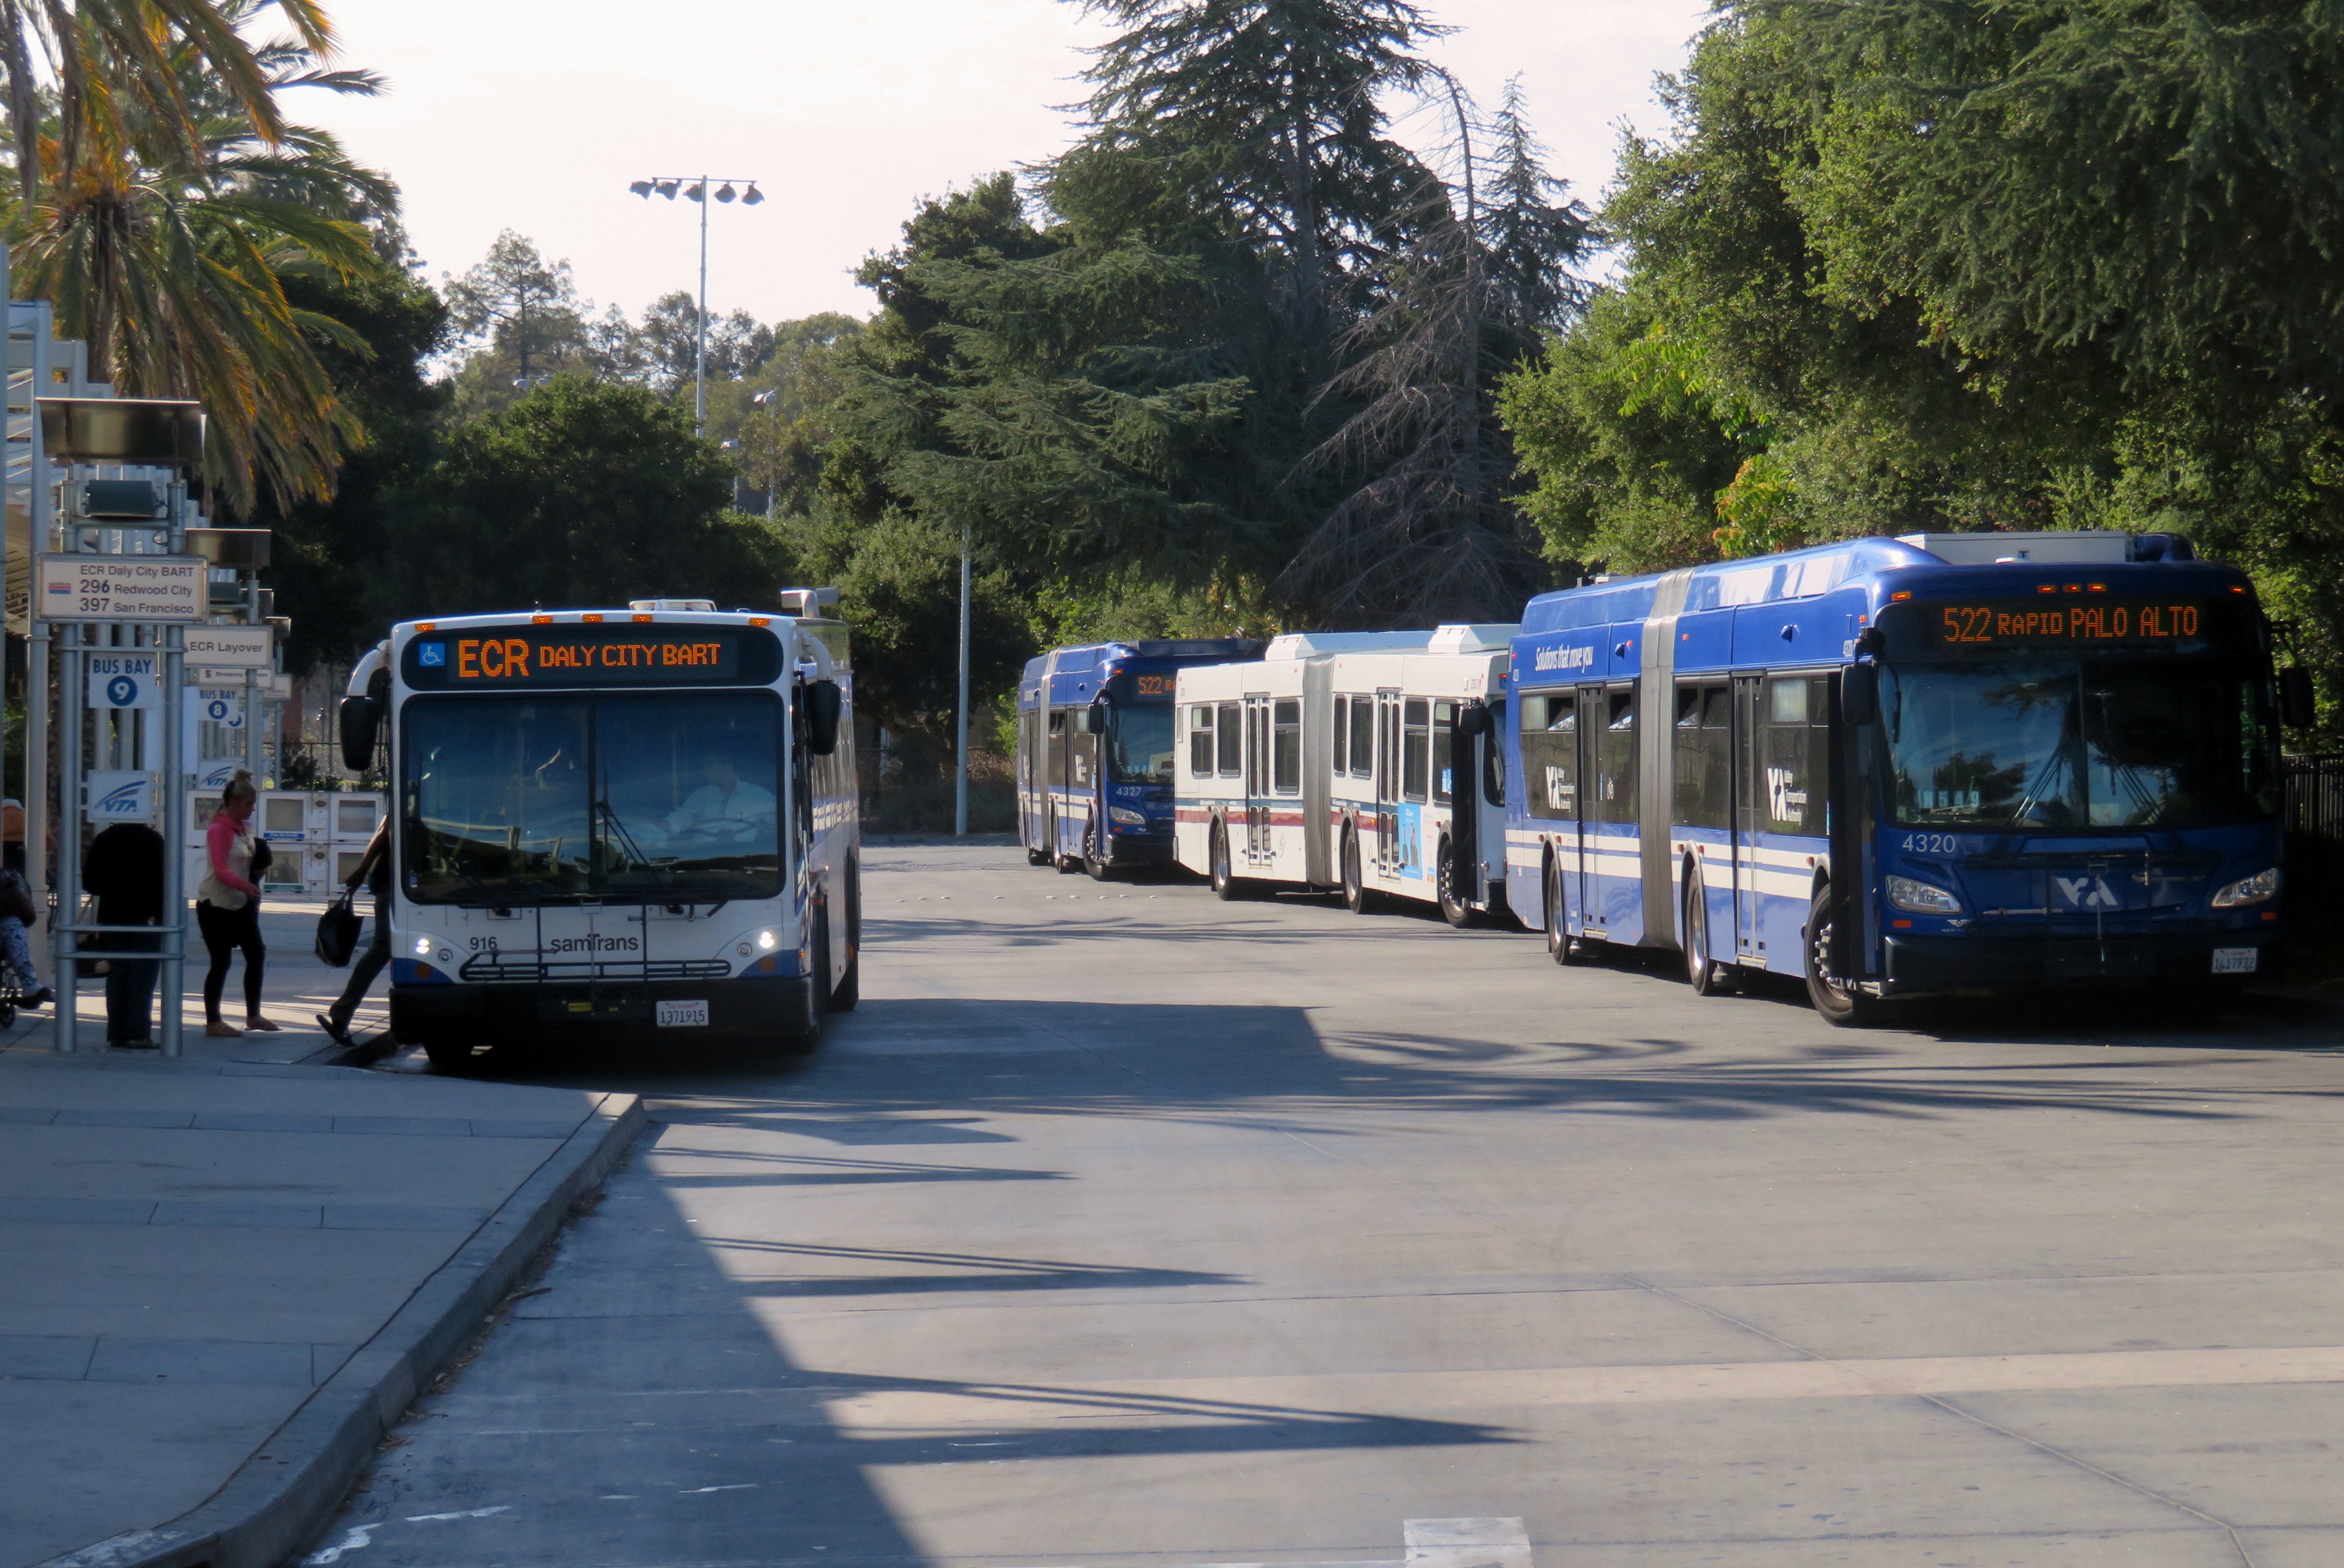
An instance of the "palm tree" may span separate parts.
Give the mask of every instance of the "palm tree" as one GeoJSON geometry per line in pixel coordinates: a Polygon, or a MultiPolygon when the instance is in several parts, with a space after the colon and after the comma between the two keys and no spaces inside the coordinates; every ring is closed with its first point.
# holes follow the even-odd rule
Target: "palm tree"
{"type": "MultiPolygon", "coordinates": [[[[30,204],[43,163],[37,146],[42,84],[33,64],[37,52],[49,70],[62,132],[55,161],[59,173],[69,173],[80,163],[87,130],[116,129],[124,116],[135,116],[162,132],[191,163],[199,157],[198,114],[185,92],[185,61],[191,54],[267,143],[284,137],[267,68],[239,30],[261,6],[249,0],[0,0],[0,68],[5,68],[21,201],[30,204]]],[[[322,59],[333,47],[333,28],[318,0],[270,0],[293,25],[302,49],[322,59]]]]}
{"type": "MultiPolygon", "coordinates": [[[[274,95],[297,86],[371,95],[380,84],[370,73],[326,70],[306,42],[280,40],[252,50],[270,110],[266,127],[196,41],[182,38],[167,55],[173,105],[186,109],[187,127],[116,89],[138,71],[133,62],[114,60],[101,72],[107,92],[85,92],[77,131],[59,95],[50,130],[35,146],[47,176],[14,216],[18,271],[31,291],[54,300],[62,329],[86,340],[92,366],[126,396],[198,398],[211,415],[207,475],[235,511],[248,511],[262,482],[282,501],[330,495],[340,456],[362,438],[355,418],[340,406],[311,345],[324,340],[365,351],[365,345],[336,320],[290,305],[278,280],[288,273],[322,271],[345,279],[376,274],[385,266],[364,223],[396,212],[397,188],[385,177],[353,162],[329,134],[283,121],[274,95]],[[63,152],[69,138],[79,149],[70,164],[63,152]]],[[[233,26],[250,20],[263,0],[226,0],[214,13],[233,26]]]]}

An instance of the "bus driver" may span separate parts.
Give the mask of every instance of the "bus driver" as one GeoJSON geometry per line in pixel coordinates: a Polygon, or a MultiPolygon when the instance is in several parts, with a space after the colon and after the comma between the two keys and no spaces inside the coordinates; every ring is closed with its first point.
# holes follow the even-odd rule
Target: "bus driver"
{"type": "Polygon", "coordinates": [[[702,756],[702,769],[708,783],[687,796],[679,809],[658,824],[672,837],[688,835],[713,839],[745,838],[760,826],[770,830],[776,822],[778,804],[773,793],[742,780],[732,758],[712,750],[702,756]]]}

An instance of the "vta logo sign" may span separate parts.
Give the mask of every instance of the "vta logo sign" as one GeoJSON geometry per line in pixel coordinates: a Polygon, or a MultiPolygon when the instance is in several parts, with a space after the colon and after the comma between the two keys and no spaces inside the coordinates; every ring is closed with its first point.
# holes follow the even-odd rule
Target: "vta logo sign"
{"type": "Polygon", "coordinates": [[[2051,881],[2062,905],[2074,909],[2119,909],[2122,902],[2101,875],[2093,875],[2077,877],[2052,876],[2051,881]]]}

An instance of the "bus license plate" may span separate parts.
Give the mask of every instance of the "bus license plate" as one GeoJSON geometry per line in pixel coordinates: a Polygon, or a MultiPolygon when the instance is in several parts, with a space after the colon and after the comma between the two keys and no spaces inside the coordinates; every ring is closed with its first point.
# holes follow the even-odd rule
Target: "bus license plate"
{"type": "Polygon", "coordinates": [[[2213,950],[2212,972],[2218,974],[2250,974],[2256,972],[2258,949],[2249,948],[2222,948],[2213,950]]]}
{"type": "Polygon", "coordinates": [[[710,1025],[709,1004],[705,999],[679,1001],[661,1001],[656,1003],[655,1020],[657,1027],[704,1027],[710,1025]]]}

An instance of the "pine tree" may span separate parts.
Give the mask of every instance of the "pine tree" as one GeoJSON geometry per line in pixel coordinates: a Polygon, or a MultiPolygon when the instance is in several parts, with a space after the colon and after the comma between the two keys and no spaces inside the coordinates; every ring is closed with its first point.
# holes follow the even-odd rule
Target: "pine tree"
{"type": "Polygon", "coordinates": [[[1355,481],[1283,572],[1277,586],[1325,614],[1402,623],[1441,618],[1507,619],[1541,585],[1536,534],[1515,504],[1515,455],[1495,411],[1494,383],[1534,355],[1544,333],[1558,328],[1584,303],[1584,286],[1570,270],[1596,238],[1589,215],[1544,168],[1525,116],[1518,80],[1509,83],[1499,114],[1484,127],[1460,85],[1443,76],[1440,100],[1451,124],[1450,179],[1428,177],[1410,224],[1417,238],[1385,258],[1375,276],[1382,303],[1347,336],[1357,359],[1328,382],[1319,400],[1351,400],[1358,408],[1301,465],[1303,474],[1342,474],[1355,481]]]}

